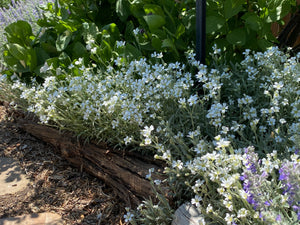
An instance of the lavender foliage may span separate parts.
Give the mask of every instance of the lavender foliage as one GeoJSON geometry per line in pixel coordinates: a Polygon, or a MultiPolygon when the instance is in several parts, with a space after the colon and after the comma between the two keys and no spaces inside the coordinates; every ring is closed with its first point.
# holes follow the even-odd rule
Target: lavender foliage
{"type": "MultiPolygon", "coordinates": [[[[294,220],[293,216],[287,214],[284,208],[291,208],[296,214],[296,220],[300,221],[300,161],[296,159],[299,157],[295,154],[291,161],[285,160],[281,163],[280,168],[275,166],[272,170],[266,171],[265,166],[259,159],[257,153],[254,152],[254,148],[250,147],[245,149],[244,159],[244,168],[240,178],[242,182],[244,191],[247,193],[247,202],[252,206],[254,210],[259,212],[260,218],[264,221],[269,222],[280,221],[286,220],[290,222],[294,220]],[[286,198],[287,205],[283,207],[285,200],[286,198]],[[275,199],[278,201],[279,197],[281,199],[279,204],[275,199]],[[269,218],[273,216],[273,218],[269,218]]],[[[276,158],[276,152],[268,158],[275,160],[276,158]]]]}
{"type": "Polygon", "coordinates": [[[300,219],[300,163],[298,162],[293,162],[288,161],[284,162],[279,170],[279,180],[282,182],[283,186],[283,194],[287,194],[288,196],[288,203],[293,209],[297,214],[297,217],[299,221],[300,219]]]}

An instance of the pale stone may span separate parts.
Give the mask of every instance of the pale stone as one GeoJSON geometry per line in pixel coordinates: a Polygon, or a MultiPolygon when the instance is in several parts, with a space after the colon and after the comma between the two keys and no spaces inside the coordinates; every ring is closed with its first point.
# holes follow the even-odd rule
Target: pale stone
{"type": "MultiPolygon", "coordinates": [[[[199,225],[199,221],[203,218],[200,211],[194,205],[190,203],[186,203],[182,205],[176,210],[174,217],[174,220],[172,221],[172,225],[199,225]]],[[[215,223],[211,223],[211,222],[208,224],[215,225],[217,224],[215,223]]]]}
{"type": "Polygon", "coordinates": [[[11,158],[1,157],[0,158],[0,195],[11,194],[13,194],[26,188],[30,182],[29,180],[23,172],[20,167],[18,161],[15,160],[11,158]]]}
{"type": "Polygon", "coordinates": [[[39,213],[41,214],[36,214],[24,215],[15,217],[0,219],[0,225],[62,225],[64,224],[62,219],[60,215],[52,213],[39,213]]]}

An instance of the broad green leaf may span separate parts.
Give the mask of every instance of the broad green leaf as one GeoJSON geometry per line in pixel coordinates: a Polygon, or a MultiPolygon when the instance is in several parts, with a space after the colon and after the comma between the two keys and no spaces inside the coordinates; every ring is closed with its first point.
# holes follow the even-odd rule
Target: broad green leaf
{"type": "Polygon", "coordinates": [[[57,50],[55,46],[50,43],[41,43],[41,47],[48,53],[51,54],[56,54],[57,52],[57,50]]]}
{"type": "Polygon", "coordinates": [[[125,55],[128,56],[132,57],[132,59],[137,59],[141,57],[142,57],[142,53],[136,48],[132,45],[128,43],[125,46],[125,55]]]}
{"type": "Polygon", "coordinates": [[[68,19],[70,15],[69,16],[69,11],[64,7],[63,6],[60,10],[61,15],[62,19],[63,21],[64,19],[64,21],[68,19]]]}
{"type": "Polygon", "coordinates": [[[66,29],[70,31],[70,32],[74,32],[78,30],[77,29],[76,25],[72,23],[68,20],[68,21],[59,20],[59,24],[56,25],[55,28],[59,34],[60,33],[62,32],[66,29]]]}
{"type": "Polygon", "coordinates": [[[261,39],[257,41],[258,44],[262,51],[268,50],[266,49],[274,45],[273,43],[265,39],[261,39]]]}
{"type": "Polygon", "coordinates": [[[46,61],[48,65],[52,65],[54,67],[52,68],[57,68],[59,65],[59,61],[58,57],[53,57],[46,60],[46,61]]]}
{"type": "Polygon", "coordinates": [[[131,12],[130,11],[130,6],[128,0],[117,0],[116,5],[116,13],[117,13],[119,17],[122,22],[126,22],[127,19],[131,12]]]}
{"type": "Polygon", "coordinates": [[[26,61],[25,61],[27,66],[29,66],[31,72],[33,72],[37,66],[37,57],[36,52],[35,50],[31,48],[32,49],[28,49],[26,52],[26,61]]]}
{"type": "Polygon", "coordinates": [[[170,50],[176,54],[175,58],[176,57],[179,57],[179,54],[174,43],[171,39],[167,39],[163,40],[162,44],[162,48],[167,48],[172,49],[170,50]]]}
{"type": "Polygon", "coordinates": [[[58,36],[56,42],[56,49],[59,51],[63,51],[67,47],[70,42],[72,37],[72,33],[70,31],[66,30],[65,32],[59,35],[58,36]]]}
{"type": "Polygon", "coordinates": [[[156,51],[160,51],[162,46],[162,40],[158,37],[153,37],[151,41],[151,43],[153,47],[156,51]]]}
{"type": "Polygon", "coordinates": [[[130,22],[127,22],[126,26],[125,35],[125,39],[128,43],[128,41],[131,42],[129,41],[134,42],[135,40],[135,38],[133,34],[134,26],[132,21],[128,21],[130,22]]]}
{"type": "Polygon", "coordinates": [[[28,22],[24,21],[18,21],[13,23],[12,23],[5,28],[5,30],[8,42],[12,43],[16,43],[22,45],[22,46],[27,45],[29,45],[30,41],[30,37],[33,36],[31,25],[28,22]]]}
{"type": "Polygon", "coordinates": [[[224,14],[226,19],[228,19],[237,14],[244,8],[242,6],[245,2],[245,0],[225,0],[224,5],[224,14]]]}
{"type": "Polygon", "coordinates": [[[163,39],[162,46],[164,48],[169,48],[174,49],[175,46],[173,41],[170,39],[165,39],[164,41],[163,39]]]}
{"type": "Polygon", "coordinates": [[[118,28],[116,24],[114,22],[103,27],[101,31],[102,35],[102,39],[109,43],[113,46],[115,43],[115,41],[120,39],[120,33],[118,28]]]}
{"type": "Polygon", "coordinates": [[[217,31],[222,28],[226,21],[224,17],[220,16],[216,15],[218,16],[208,16],[206,20],[206,33],[211,34],[217,31]]]}
{"type": "Polygon", "coordinates": [[[20,69],[24,70],[24,66],[21,65],[18,59],[16,59],[13,55],[9,53],[10,52],[6,50],[4,51],[3,52],[3,57],[5,64],[6,62],[7,67],[12,68],[13,68],[14,71],[22,72],[17,69],[19,63],[20,69]]]}
{"type": "Polygon", "coordinates": [[[110,45],[107,41],[103,40],[102,41],[100,47],[100,49],[97,49],[97,53],[100,54],[101,57],[104,62],[105,60],[105,62],[110,60],[112,55],[112,50],[110,45]]]}
{"type": "Polygon", "coordinates": [[[144,10],[147,16],[148,15],[159,15],[164,17],[165,15],[164,16],[164,11],[162,9],[159,5],[151,4],[147,4],[145,5],[144,6],[144,10]]]}
{"type": "Polygon", "coordinates": [[[44,64],[45,61],[50,57],[44,49],[40,47],[37,47],[33,49],[35,50],[37,57],[37,63],[38,65],[43,64],[44,64]]]}
{"type": "Polygon", "coordinates": [[[14,43],[10,44],[6,44],[5,46],[11,55],[15,57],[18,60],[26,60],[27,49],[18,44],[14,43]]]}
{"type": "Polygon", "coordinates": [[[183,35],[185,32],[185,28],[183,24],[180,24],[177,28],[175,35],[178,40],[182,34],[183,35]]]}
{"type": "Polygon", "coordinates": [[[87,53],[86,47],[80,42],[76,42],[72,47],[72,54],[73,58],[77,58],[81,57],[87,53]]]}
{"type": "Polygon", "coordinates": [[[71,62],[71,60],[69,56],[64,52],[63,52],[59,55],[58,60],[59,58],[59,63],[60,65],[65,67],[69,65],[71,62]]]}
{"type": "Polygon", "coordinates": [[[163,17],[159,15],[148,15],[143,17],[147,24],[149,28],[152,32],[159,28],[163,26],[166,22],[164,18],[165,17],[163,17]]]}
{"type": "Polygon", "coordinates": [[[246,41],[246,33],[245,29],[241,28],[237,28],[239,29],[236,29],[230,32],[226,37],[226,39],[230,44],[242,46],[245,45],[246,41]]]}
{"type": "Polygon", "coordinates": [[[248,13],[246,14],[241,18],[244,19],[245,23],[246,26],[255,31],[259,31],[262,27],[261,22],[261,18],[260,20],[259,16],[254,13],[248,13]]]}

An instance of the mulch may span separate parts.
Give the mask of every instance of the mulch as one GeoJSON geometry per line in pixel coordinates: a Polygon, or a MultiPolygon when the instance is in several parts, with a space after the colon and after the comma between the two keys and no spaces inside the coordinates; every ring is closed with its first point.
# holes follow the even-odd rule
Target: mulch
{"type": "Polygon", "coordinates": [[[54,212],[60,214],[67,224],[71,225],[76,224],[87,225],[91,224],[95,225],[106,224],[125,224],[122,222],[125,211],[125,203],[121,201],[113,190],[100,180],[93,177],[83,171],[73,167],[65,160],[55,153],[55,149],[51,146],[33,137],[19,129],[17,124],[9,114],[6,106],[0,105],[0,157],[11,157],[19,160],[21,167],[30,179],[31,183],[28,188],[15,194],[0,195],[0,218],[11,217],[26,214],[46,212],[54,212]]]}

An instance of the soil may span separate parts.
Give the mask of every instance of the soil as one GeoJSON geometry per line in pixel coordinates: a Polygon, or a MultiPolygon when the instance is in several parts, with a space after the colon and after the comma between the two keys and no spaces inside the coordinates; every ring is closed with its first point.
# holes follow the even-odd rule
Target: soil
{"type": "Polygon", "coordinates": [[[100,180],[95,178],[76,168],[74,168],[65,160],[55,153],[55,149],[51,146],[41,141],[18,129],[18,124],[14,121],[12,116],[8,113],[7,106],[0,105],[0,157],[10,157],[19,161],[22,168],[31,181],[29,186],[25,189],[14,194],[10,194],[0,195],[0,218],[10,217],[33,213],[52,212],[57,213],[61,215],[66,224],[71,225],[76,224],[87,225],[91,224],[96,225],[123,224],[123,219],[125,204],[119,199],[114,191],[100,180]]]}

